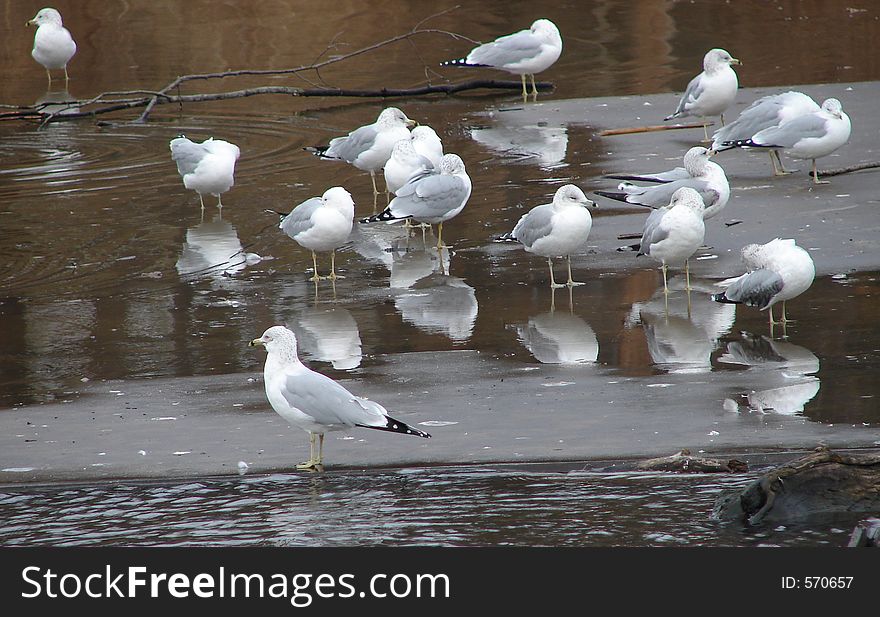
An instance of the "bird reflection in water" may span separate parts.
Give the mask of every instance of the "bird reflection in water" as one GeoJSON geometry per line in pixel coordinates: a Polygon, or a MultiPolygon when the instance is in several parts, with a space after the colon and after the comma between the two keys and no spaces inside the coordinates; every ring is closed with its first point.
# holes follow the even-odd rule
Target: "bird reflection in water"
{"type": "Polygon", "coordinates": [[[555,301],[556,288],[552,290],[550,311],[529,318],[528,323],[517,325],[516,330],[520,341],[539,362],[549,364],[584,364],[597,362],[599,346],[595,333],[588,323],[573,313],[572,288],[568,288],[569,304],[568,310],[556,310],[555,301]]]}
{"type": "Polygon", "coordinates": [[[245,253],[235,229],[232,224],[222,219],[222,215],[218,213],[209,221],[202,221],[197,225],[188,229],[181,253],[176,264],[176,268],[181,278],[210,278],[218,282],[230,280],[233,276],[241,271],[251,262],[259,260],[259,256],[249,253],[245,253]]]}
{"type": "Polygon", "coordinates": [[[547,124],[517,124],[512,114],[495,114],[500,120],[494,126],[471,128],[471,139],[498,154],[528,163],[533,163],[544,169],[550,169],[563,165],[567,151],[568,137],[566,125],[551,126],[547,124]]]}
{"type": "Polygon", "coordinates": [[[297,312],[295,322],[290,327],[296,334],[302,353],[319,362],[329,362],[336,370],[349,370],[359,366],[362,359],[362,344],[357,323],[349,310],[341,307],[324,308],[316,307],[306,307],[297,312]]]}
{"type": "Polygon", "coordinates": [[[815,397],[820,387],[820,379],[814,375],[819,371],[820,361],[812,352],[801,346],[785,341],[774,340],[766,336],[757,336],[744,332],[739,340],[728,343],[726,353],[719,358],[718,362],[748,366],[750,371],[760,371],[759,379],[763,382],[757,388],[744,395],[750,409],[761,413],[770,412],[787,415],[802,413],[807,403],[815,397]]]}
{"type": "Polygon", "coordinates": [[[405,289],[400,289],[395,299],[395,306],[404,320],[429,333],[439,333],[447,336],[455,342],[464,342],[470,337],[477,317],[478,307],[474,288],[469,285],[462,279],[437,272],[434,272],[415,281],[405,289]]]}

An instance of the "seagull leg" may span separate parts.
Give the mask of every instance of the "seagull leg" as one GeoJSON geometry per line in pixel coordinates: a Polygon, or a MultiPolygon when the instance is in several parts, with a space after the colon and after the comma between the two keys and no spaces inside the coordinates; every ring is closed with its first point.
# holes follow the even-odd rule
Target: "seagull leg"
{"type": "Polygon", "coordinates": [[[528,94],[526,82],[526,75],[525,73],[521,75],[522,84],[523,88],[523,98],[524,102],[527,101],[528,94]]]}
{"type": "Polygon", "coordinates": [[[566,285],[557,283],[555,281],[553,270],[553,265],[552,258],[548,256],[548,264],[550,272],[551,288],[554,289],[563,287],[566,285]]]}
{"type": "Polygon", "coordinates": [[[319,445],[318,456],[315,462],[316,467],[323,467],[323,451],[324,433],[318,434],[319,441],[319,445]]]}
{"type": "Polygon", "coordinates": [[[312,251],[314,274],[309,280],[316,282],[320,281],[323,277],[319,276],[317,263],[315,251],[312,251]]]}
{"type": "Polygon", "coordinates": [[[446,247],[442,241],[442,221],[438,224],[437,245],[438,255],[441,251],[441,249],[446,247]]]}
{"type": "Polygon", "coordinates": [[[711,143],[712,140],[709,138],[708,133],[708,123],[704,121],[703,125],[704,131],[704,143],[711,143]]]}
{"type": "Polygon", "coordinates": [[[376,180],[374,171],[370,171],[370,174],[372,183],[374,198],[378,196],[379,192],[377,188],[376,180]]]}
{"type": "Polygon", "coordinates": [[[576,286],[584,285],[586,283],[580,282],[576,282],[572,280],[571,262],[570,255],[567,256],[568,274],[568,280],[566,284],[569,288],[576,286]]]}
{"type": "Polygon", "coordinates": [[[784,167],[780,154],[778,150],[770,150],[769,153],[774,172],[774,176],[782,176],[787,175],[793,173],[793,171],[787,171],[784,167]]]}
{"type": "Polygon", "coordinates": [[[534,74],[530,74],[531,83],[532,87],[532,91],[531,92],[536,101],[536,99],[538,92],[536,87],[534,74]]]}
{"type": "Polygon", "coordinates": [[[315,449],[315,443],[317,435],[315,433],[309,432],[310,450],[310,456],[308,461],[295,465],[298,470],[315,470],[317,464],[320,464],[316,460],[314,451],[315,449]]]}
{"type": "Polygon", "coordinates": [[[725,125],[723,113],[721,113],[720,116],[720,122],[723,128],[724,124],[725,125]]]}
{"type": "Polygon", "coordinates": [[[817,160],[813,159],[812,164],[812,169],[813,183],[817,185],[824,184],[830,184],[830,182],[826,180],[819,180],[817,166],[816,161],[817,160]]]}
{"type": "Polygon", "coordinates": [[[51,73],[49,69],[46,69],[49,84],[51,87],[52,78],[51,73]]]}
{"type": "Polygon", "coordinates": [[[332,281],[334,281],[337,279],[343,279],[346,277],[335,274],[335,248],[331,253],[331,273],[328,278],[332,281]]]}
{"type": "Polygon", "coordinates": [[[223,207],[221,195],[219,193],[218,195],[218,208],[222,210],[223,207]]]}
{"type": "Polygon", "coordinates": [[[65,80],[66,84],[69,80],[69,77],[66,65],[65,65],[64,70],[65,76],[65,80]]]}
{"type": "Polygon", "coordinates": [[[202,194],[200,193],[198,193],[200,200],[200,202],[202,214],[204,214],[205,207],[202,194]]]}
{"type": "Polygon", "coordinates": [[[689,280],[689,260],[685,260],[686,278],[686,290],[690,295],[691,288],[689,280]]]}
{"type": "Polygon", "coordinates": [[[782,313],[781,322],[783,325],[794,322],[794,320],[788,319],[786,316],[786,303],[784,300],[782,303],[782,313]]]}

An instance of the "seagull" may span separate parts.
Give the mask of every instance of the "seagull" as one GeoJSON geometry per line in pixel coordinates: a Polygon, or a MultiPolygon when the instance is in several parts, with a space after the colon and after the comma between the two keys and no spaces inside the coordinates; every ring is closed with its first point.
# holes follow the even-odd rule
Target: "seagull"
{"type": "Polygon", "coordinates": [[[715,48],[705,54],[703,62],[704,71],[690,81],[675,112],[663,119],[667,120],[691,116],[699,117],[704,120],[704,130],[706,141],[710,141],[705,120],[706,116],[720,115],[721,125],[724,125],[723,113],[735,100],[738,87],[738,78],[730,65],[742,63],[737,59],[732,57],[726,50],[715,48]]]}
{"type": "Polygon", "coordinates": [[[325,146],[308,147],[304,148],[323,159],[344,161],[363,171],[370,172],[375,197],[379,194],[375,178],[376,172],[382,170],[391,155],[394,144],[401,139],[411,138],[409,128],[417,124],[396,107],[388,107],[381,112],[373,124],[363,126],[351,132],[346,136],[334,138],[325,146]]]}
{"type": "Polygon", "coordinates": [[[342,187],[337,186],[326,190],[321,197],[313,197],[300,204],[280,220],[279,227],[285,234],[305,248],[311,250],[313,259],[314,276],[309,279],[315,282],[324,279],[334,280],[345,277],[335,274],[335,250],[347,242],[352,229],[354,217],[354,202],[349,192],[342,187]],[[318,272],[316,252],[331,252],[331,274],[321,277],[318,272]]]}
{"type": "Polygon", "coordinates": [[[537,206],[521,217],[511,232],[502,236],[501,240],[515,240],[520,242],[527,252],[547,257],[550,273],[550,288],[572,287],[585,284],[572,279],[570,254],[575,251],[586,242],[592,227],[592,218],[587,207],[597,207],[596,203],[586,197],[580,188],[572,184],[567,184],[556,190],[552,203],[537,206]],[[568,264],[568,279],[565,284],[555,282],[553,270],[553,256],[566,256],[568,264]]]}
{"type": "Polygon", "coordinates": [[[398,190],[406,184],[412,176],[433,170],[435,166],[433,162],[416,151],[413,139],[405,138],[395,143],[390,157],[385,164],[383,171],[387,190],[396,195],[398,190]]]}
{"type": "Polygon", "coordinates": [[[688,187],[698,191],[705,205],[702,217],[707,220],[717,215],[726,205],[730,196],[730,187],[725,173],[721,166],[709,160],[714,152],[703,147],[693,147],[684,155],[684,168],[677,168],[666,172],[642,175],[612,175],[607,177],[631,179],[657,183],[653,186],[641,187],[626,181],[618,185],[618,192],[596,191],[597,195],[623,202],[650,207],[655,209],[668,205],[672,196],[679,188],[688,187]]]}
{"type": "Polygon", "coordinates": [[[716,284],[726,290],[712,295],[713,300],[724,303],[745,304],[749,306],[756,306],[761,310],[769,309],[769,325],[785,324],[789,321],[784,310],[786,301],[797,297],[810,287],[815,277],[815,268],[814,263],[808,252],[797,245],[795,239],[781,239],[777,238],[765,244],[750,244],[742,248],[741,255],[748,272],[740,276],[724,280],[716,284]],[[774,321],[772,306],[782,301],[782,316],[780,321],[774,321]]]}
{"type": "Polygon", "coordinates": [[[830,98],[824,101],[820,109],[814,112],[797,116],[776,126],[759,131],[748,139],[736,140],[726,144],[739,147],[779,149],[784,149],[789,156],[800,159],[812,159],[812,176],[814,184],[825,184],[829,181],[819,181],[816,159],[829,155],[849,141],[851,130],[851,122],[838,99],[830,98]]]}
{"type": "Polygon", "coordinates": [[[389,416],[387,410],[378,403],[356,396],[334,380],[305,366],[298,358],[296,337],[292,331],[282,326],[273,326],[266,330],[261,337],[250,341],[249,346],[263,345],[268,353],[264,368],[264,384],[267,397],[273,409],[287,422],[309,433],[310,445],[310,457],[308,461],[297,465],[297,469],[318,471],[323,468],[323,444],[325,431],[344,430],[355,426],[430,438],[429,434],[414,428],[389,416]],[[317,456],[315,452],[316,437],[319,442],[317,456]]]}
{"type": "Polygon", "coordinates": [[[465,169],[464,163],[458,155],[449,153],[442,157],[439,169],[429,170],[415,176],[406,184],[397,191],[397,195],[383,212],[360,221],[366,223],[410,218],[420,223],[438,224],[437,245],[438,253],[445,247],[442,241],[442,223],[458,215],[465,206],[471,194],[472,182],[465,169]]]}
{"type": "Polygon", "coordinates": [[[170,141],[172,160],[176,162],[178,170],[187,189],[196,191],[199,195],[202,211],[204,212],[203,194],[210,193],[218,197],[218,208],[222,208],[221,194],[229,190],[234,185],[234,170],[236,162],[240,155],[239,147],[226,141],[210,138],[199,144],[181,135],[170,141]]]}
{"type": "Polygon", "coordinates": [[[417,153],[427,158],[435,167],[439,167],[440,162],[444,154],[442,141],[434,129],[426,125],[419,125],[412,129],[411,134],[413,145],[417,153]]]}
{"type": "Polygon", "coordinates": [[[530,29],[497,38],[495,41],[481,45],[475,48],[464,58],[443,62],[440,66],[490,67],[521,76],[524,100],[528,95],[526,84],[526,76],[531,77],[532,95],[537,96],[534,75],[547,69],[556,62],[562,52],[562,38],[556,25],[548,19],[538,19],[531,25],[530,29]]]}
{"type": "MultiPolygon", "coordinates": [[[[779,125],[798,116],[818,111],[820,107],[810,96],[797,91],[789,91],[779,94],[765,96],[755,101],[741,113],[735,121],[714,132],[713,137],[712,149],[718,152],[737,147],[736,143],[749,139],[760,131],[779,125]]],[[[791,172],[785,171],[778,149],[770,149],[769,153],[774,175],[784,175],[791,172]]]]}
{"type": "Polygon", "coordinates": [[[46,69],[49,83],[51,84],[52,80],[50,69],[64,69],[65,81],[69,81],[67,65],[76,52],[77,47],[69,31],[63,26],[61,14],[55,8],[43,8],[30,20],[25,25],[37,25],[32,52],[32,57],[46,69]]]}
{"type": "Polygon", "coordinates": [[[686,274],[686,290],[690,291],[689,270],[688,260],[702,244],[705,232],[703,217],[704,203],[698,192],[688,187],[682,187],[675,191],[668,206],[653,211],[646,221],[638,255],[648,255],[662,264],[664,284],[664,294],[668,297],[667,270],[669,266],[677,266],[684,262],[686,274]]]}

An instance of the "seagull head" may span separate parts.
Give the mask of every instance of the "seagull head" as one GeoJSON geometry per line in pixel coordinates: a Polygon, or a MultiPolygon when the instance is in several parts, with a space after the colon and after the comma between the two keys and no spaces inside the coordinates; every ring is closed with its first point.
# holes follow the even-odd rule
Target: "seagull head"
{"type": "Polygon", "coordinates": [[[674,192],[671,199],[670,207],[674,207],[680,205],[693,209],[702,218],[702,213],[705,208],[705,204],[701,195],[695,189],[688,187],[681,187],[674,192]]]}
{"type": "Polygon", "coordinates": [[[821,106],[823,110],[837,118],[841,118],[843,113],[842,106],[841,102],[835,98],[829,98],[824,101],[821,106]]]}
{"type": "Polygon", "coordinates": [[[417,122],[408,118],[401,110],[395,107],[390,107],[383,110],[380,114],[377,120],[377,124],[384,127],[404,126],[408,128],[411,128],[417,125],[417,122]]]}
{"type": "Polygon", "coordinates": [[[713,152],[704,147],[698,146],[688,150],[683,159],[683,164],[685,168],[692,177],[699,176],[703,174],[706,164],[713,152]]]}
{"type": "Polygon", "coordinates": [[[60,13],[54,8],[43,8],[30,20],[26,22],[26,26],[31,25],[41,26],[45,24],[53,24],[62,25],[62,18],[60,13]]]}
{"type": "Polygon", "coordinates": [[[354,218],[354,203],[351,194],[344,188],[340,186],[336,186],[326,190],[321,197],[322,205],[328,206],[344,212],[354,218]]]}
{"type": "Polygon", "coordinates": [[[713,72],[719,68],[725,66],[734,65],[742,65],[741,61],[731,56],[731,54],[724,49],[716,48],[706,53],[703,64],[705,72],[713,72]]]}
{"type": "Polygon", "coordinates": [[[465,165],[462,159],[457,154],[447,153],[442,158],[440,164],[440,173],[451,175],[457,174],[465,172],[465,165]]]}
{"type": "Polygon", "coordinates": [[[559,39],[561,42],[561,37],[557,26],[551,21],[547,19],[539,19],[534,21],[529,30],[534,34],[540,35],[552,39],[559,39]]]}
{"type": "Polygon", "coordinates": [[[559,188],[554,196],[553,202],[557,206],[594,207],[598,207],[597,203],[587,198],[582,189],[572,184],[567,184],[559,188]]]}
{"type": "Polygon", "coordinates": [[[289,359],[296,359],[297,344],[295,334],[290,330],[283,326],[273,326],[266,330],[260,338],[256,338],[249,342],[248,346],[263,346],[269,354],[276,354],[289,359]]]}

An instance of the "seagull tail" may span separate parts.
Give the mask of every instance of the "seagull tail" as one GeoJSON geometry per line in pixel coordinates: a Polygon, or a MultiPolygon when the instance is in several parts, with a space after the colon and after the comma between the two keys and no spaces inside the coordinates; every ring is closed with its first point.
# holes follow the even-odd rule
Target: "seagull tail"
{"type": "Polygon", "coordinates": [[[736,301],[732,300],[727,297],[725,291],[720,293],[712,294],[711,299],[716,302],[728,304],[741,304],[741,301],[736,301]]]}
{"type": "Polygon", "coordinates": [[[495,242],[518,242],[517,238],[513,234],[513,232],[507,232],[492,239],[495,242]]]}
{"type": "Polygon", "coordinates": [[[359,223],[365,223],[384,222],[396,220],[399,218],[408,218],[406,217],[396,217],[391,213],[390,208],[386,208],[386,209],[379,213],[372,216],[366,218],[360,219],[359,223]]]}
{"type": "Polygon", "coordinates": [[[626,202],[627,193],[622,192],[600,191],[595,191],[595,194],[608,198],[619,201],[626,202]]]}
{"type": "Polygon", "coordinates": [[[630,175],[622,174],[611,174],[602,176],[605,178],[632,181],[638,181],[659,184],[668,183],[668,181],[649,176],[630,175]]]}
{"type": "Polygon", "coordinates": [[[375,426],[360,424],[356,426],[372,429],[399,433],[427,438],[431,438],[431,435],[418,429],[411,427],[405,423],[386,415],[386,424],[383,426],[375,426]]]}
{"type": "Polygon", "coordinates": [[[277,215],[282,219],[288,215],[289,213],[280,212],[275,210],[269,209],[264,209],[264,212],[277,215]]]}
{"type": "Polygon", "coordinates": [[[774,147],[763,144],[757,144],[751,139],[733,140],[726,140],[721,142],[721,145],[726,147],[727,149],[732,148],[736,148],[740,147],[751,148],[774,147]]]}
{"type": "Polygon", "coordinates": [[[439,66],[453,66],[476,67],[485,67],[490,66],[485,64],[473,63],[468,62],[466,58],[457,59],[441,62],[439,66]]]}
{"type": "Polygon", "coordinates": [[[680,113],[681,112],[677,111],[676,112],[664,118],[664,121],[668,121],[680,117],[680,113]]]}
{"type": "Polygon", "coordinates": [[[329,145],[321,145],[319,146],[309,146],[303,147],[303,151],[304,150],[313,154],[321,158],[334,158],[332,157],[327,157],[326,153],[329,148],[329,145]]]}

